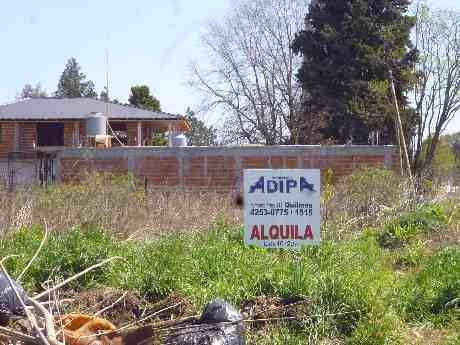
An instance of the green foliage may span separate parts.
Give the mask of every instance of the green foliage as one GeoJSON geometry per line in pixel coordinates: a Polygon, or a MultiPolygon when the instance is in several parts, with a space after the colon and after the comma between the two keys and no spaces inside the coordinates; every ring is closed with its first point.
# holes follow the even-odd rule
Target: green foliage
{"type": "Polygon", "coordinates": [[[75,98],[82,97],[87,97],[96,98],[97,96],[95,89],[94,83],[90,80],[86,82],[86,75],[79,71],[81,68],[75,58],[72,57],[68,60],[64,70],[60,78],[55,95],[59,97],[75,98]]]}
{"type": "Polygon", "coordinates": [[[357,326],[351,337],[347,340],[345,344],[350,345],[373,345],[402,344],[400,337],[399,339],[401,323],[395,315],[388,313],[379,317],[367,318],[363,318],[357,326]]]}
{"type": "Polygon", "coordinates": [[[397,267],[415,267],[423,262],[425,258],[426,253],[425,248],[422,241],[419,240],[409,244],[406,251],[404,252],[397,258],[396,263],[397,267]]]}
{"type": "Polygon", "coordinates": [[[454,149],[445,139],[441,139],[436,148],[435,156],[434,156],[432,164],[432,169],[435,177],[441,178],[445,178],[445,177],[450,175],[458,166],[454,149]]]}
{"type": "MultiPolygon", "coordinates": [[[[392,134],[383,141],[390,143],[394,132],[392,118],[394,110],[389,89],[389,68],[393,70],[397,87],[397,96],[402,109],[409,105],[405,95],[410,88],[414,77],[413,68],[416,58],[416,51],[411,48],[410,33],[416,19],[405,14],[409,5],[409,0],[392,1],[388,0],[347,0],[341,1],[320,0],[312,2],[306,17],[307,28],[299,33],[294,43],[294,49],[306,58],[297,75],[304,89],[309,96],[305,104],[305,114],[325,114],[325,126],[321,129],[324,138],[345,144],[352,136],[355,143],[367,143],[369,132],[373,130],[382,130],[392,134]]],[[[414,115],[412,111],[402,111],[404,127],[410,134],[414,115]]]]}
{"type": "MultiPolygon", "coordinates": [[[[93,227],[83,228],[75,227],[63,235],[46,242],[41,253],[30,268],[25,278],[25,284],[31,291],[37,291],[42,289],[41,283],[51,279],[63,280],[109,257],[115,251],[116,245],[110,236],[101,230],[93,227]]],[[[24,228],[16,233],[9,239],[1,242],[0,246],[2,254],[20,254],[19,258],[10,262],[9,266],[13,275],[17,275],[31,258],[37,249],[43,235],[42,229],[35,227],[33,228],[24,228]]],[[[107,281],[105,274],[107,268],[96,270],[86,275],[76,282],[69,284],[70,288],[81,290],[91,288],[107,281]]]]}
{"type": "Polygon", "coordinates": [[[155,146],[168,146],[169,141],[167,135],[165,134],[167,133],[154,131],[152,134],[151,139],[148,145],[155,146]]]}
{"type": "Polygon", "coordinates": [[[150,94],[150,90],[148,86],[144,85],[138,85],[136,86],[132,86],[130,92],[129,100],[129,104],[130,104],[136,107],[148,110],[157,112],[161,111],[160,101],[150,94]]]}
{"type": "Polygon", "coordinates": [[[438,231],[447,226],[447,218],[442,207],[435,205],[425,205],[412,212],[402,215],[397,219],[388,225],[386,230],[380,237],[380,244],[384,247],[398,247],[403,246],[415,237],[421,233],[429,233],[434,231],[438,231]]]}
{"type": "Polygon", "coordinates": [[[209,127],[202,121],[198,119],[195,113],[189,107],[186,112],[185,118],[189,123],[191,127],[191,131],[186,134],[188,145],[193,146],[211,146],[216,144],[217,136],[217,130],[211,126],[209,127]]]}
{"type": "MultiPolygon", "coordinates": [[[[238,230],[219,219],[210,231],[192,236],[178,236],[174,234],[154,241],[144,242],[117,242],[105,233],[95,228],[76,228],[48,242],[38,259],[25,277],[26,286],[34,290],[39,290],[38,282],[44,281],[51,277],[65,278],[112,255],[122,256],[125,260],[96,271],[78,280],[70,287],[77,290],[87,289],[102,284],[127,289],[133,289],[154,300],[165,297],[173,292],[186,296],[199,307],[217,295],[237,304],[257,296],[302,296],[309,302],[297,312],[306,320],[296,324],[292,339],[293,343],[299,339],[295,334],[315,334],[316,340],[329,336],[352,336],[363,318],[375,319],[385,310],[393,279],[392,274],[374,238],[367,236],[355,242],[338,245],[324,243],[318,248],[311,248],[296,252],[244,247],[238,230]],[[309,315],[325,315],[310,319],[309,315]],[[336,313],[344,313],[336,316],[327,316],[336,313]]],[[[14,272],[18,272],[35,250],[41,235],[26,228],[1,244],[4,253],[14,252],[22,254],[20,263],[16,263],[14,272]]]]}
{"type": "MultiPolygon", "coordinates": [[[[457,226],[460,218],[457,201],[429,204],[399,215],[382,229],[365,230],[348,241],[323,241],[319,247],[308,247],[298,251],[272,250],[244,246],[242,228],[219,216],[207,227],[197,232],[179,233],[175,229],[149,240],[120,241],[114,233],[102,230],[97,216],[104,213],[92,213],[94,208],[100,207],[107,212],[107,200],[115,204],[129,198],[129,205],[123,217],[134,218],[145,199],[144,192],[137,193],[139,185],[132,176],[100,176],[88,181],[89,185],[67,186],[51,186],[36,203],[41,207],[47,202],[77,225],[64,229],[51,229],[50,238],[22,281],[29,292],[42,290],[40,283],[49,279],[62,280],[108,257],[120,256],[124,259],[103,267],[77,280],[68,287],[76,292],[100,286],[107,286],[136,291],[152,300],[163,298],[173,293],[183,296],[199,309],[212,298],[221,297],[240,307],[258,296],[300,298],[306,301],[295,308],[298,320],[274,324],[249,326],[248,344],[278,345],[291,344],[405,344],[403,335],[413,322],[429,322],[438,327],[455,330],[460,321],[458,312],[460,305],[460,249],[454,240],[451,248],[437,249],[430,245],[434,232],[439,234],[457,226]],[[394,241],[402,241],[406,246],[395,251],[379,246],[380,232],[386,232],[394,241]],[[90,204],[74,217],[72,205],[86,202],[90,204]],[[104,198],[93,202],[87,195],[105,193],[104,198]],[[395,270],[394,261],[411,269],[395,270]]],[[[0,240],[0,251],[3,255],[16,254],[20,256],[8,260],[8,270],[16,277],[38,248],[43,235],[42,226],[23,227],[0,240]]],[[[351,179],[355,184],[368,183],[367,178],[379,176],[378,181],[388,176],[383,171],[360,173],[364,179],[351,179]]],[[[456,335],[451,332],[452,336],[446,344],[456,344],[456,335]]],[[[332,179],[332,174],[326,174],[326,182],[332,179]]]]}
{"type": "Polygon", "coordinates": [[[400,196],[401,180],[400,176],[391,170],[372,168],[363,168],[349,176],[345,177],[337,187],[333,201],[352,215],[358,216],[363,214],[370,215],[374,214],[383,206],[390,207],[396,204],[399,200],[400,196]]]}
{"type": "Polygon", "coordinates": [[[110,100],[108,92],[107,86],[105,86],[102,91],[101,91],[99,96],[99,100],[106,102],[110,102],[110,100]]]}
{"type": "Polygon", "coordinates": [[[407,319],[417,321],[430,320],[436,323],[444,323],[455,319],[459,320],[460,296],[460,252],[459,248],[446,248],[429,259],[422,269],[418,272],[406,283],[402,289],[402,302],[400,306],[407,319]]]}

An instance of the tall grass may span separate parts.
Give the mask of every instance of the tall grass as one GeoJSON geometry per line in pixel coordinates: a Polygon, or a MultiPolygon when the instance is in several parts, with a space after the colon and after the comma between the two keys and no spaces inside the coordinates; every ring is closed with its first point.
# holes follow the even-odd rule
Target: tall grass
{"type": "Polygon", "coordinates": [[[76,185],[53,185],[46,188],[35,187],[19,190],[13,193],[4,189],[0,191],[0,199],[2,206],[0,213],[0,230],[1,234],[16,230],[24,226],[42,223],[44,218],[54,232],[66,231],[74,226],[88,226],[97,225],[122,237],[144,237],[160,235],[171,232],[190,232],[205,228],[218,214],[239,223],[240,211],[232,206],[232,200],[227,194],[207,192],[179,192],[145,191],[143,185],[132,176],[98,175],[92,175],[84,183],[76,185]]]}
{"type": "Polygon", "coordinates": [[[70,289],[77,291],[106,286],[135,291],[153,302],[177,293],[190,301],[198,313],[204,303],[219,296],[241,307],[260,296],[300,298],[306,302],[296,309],[297,321],[249,329],[248,344],[406,344],[403,334],[408,334],[414,324],[429,323],[444,330],[451,344],[455,344],[456,327],[459,323],[460,273],[460,213],[458,199],[433,203],[426,200],[420,203],[409,200],[399,186],[382,196],[373,197],[372,193],[354,196],[349,193],[357,183],[376,193],[394,184],[387,173],[366,170],[342,182],[349,185],[331,186],[328,199],[322,201],[328,210],[322,226],[324,240],[319,247],[305,248],[299,251],[269,250],[244,246],[240,210],[234,208],[228,195],[208,193],[204,194],[146,192],[132,177],[95,176],[82,185],[53,186],[45,190],[37,188],[12,194],[2,191],[0,195],[8,204],[0,213],[4,232],[0,245],[2,256],[13,254],[20,255],[8,261],[8,268],[16,277],[36,250],[43,235],[43,217],[54,231],[23,280],[29,292],[43,290],[41,283],[48,280],[61,280],[108,257],[120,256],[125,259],[95,271],[70,285],[70,289]]]}

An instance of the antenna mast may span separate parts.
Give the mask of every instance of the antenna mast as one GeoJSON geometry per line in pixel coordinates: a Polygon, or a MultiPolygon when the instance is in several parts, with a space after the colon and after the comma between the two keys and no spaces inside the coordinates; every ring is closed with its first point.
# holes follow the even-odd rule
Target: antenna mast
{"type": "Polygon", "coordinates": [[[106,49],[106,114],[108,117],[109,107],[109,52],[107,47],[106,49]]]}

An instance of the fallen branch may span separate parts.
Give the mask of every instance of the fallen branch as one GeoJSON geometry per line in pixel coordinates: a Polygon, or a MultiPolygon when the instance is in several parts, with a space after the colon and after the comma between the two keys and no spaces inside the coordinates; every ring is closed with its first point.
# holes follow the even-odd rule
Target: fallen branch
{"type": "Polygon", "coordinates": [[[42,240],[39,247],[34,255],[29,262],[22,271],[17,278],[18,283],[27,271],[38,256],[43,246],[46,241],[48,234],[48,227],[45,219],[42,221],[44,222],[45,232],[42,240]]]}
{"type": "Polygon", "coordinates": [[[34,300],[38,300],[51,292],[56,290],[64,286],[74,280],[84,275],[89,272],[106,264],[117,259],[124,259],[121,257],[111,257],[99,263],[89,267],[84,270],[65,280],[56,285],[49,289],[33,297],[34,300]]]}
{"type": "Polygon", "coordinates": [[[38,302],[32,299],[29,299],[29,301],[39,313],[41,313],[45,321],[45,327],[47,335],[47,339],[51,345],[63,345],[63,343],[59,342],[56,338],[56,333],[54,327],[54,322],[53,317],[48,311],[45,307],[38,302]]]}

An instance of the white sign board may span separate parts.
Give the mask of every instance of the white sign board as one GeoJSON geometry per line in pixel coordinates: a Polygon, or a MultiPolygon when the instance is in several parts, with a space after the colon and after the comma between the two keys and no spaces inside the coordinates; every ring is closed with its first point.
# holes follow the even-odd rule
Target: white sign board
{"type": "Polygon", "coordinates": [[[299,248],[306,245],[318,245],[320,241],[320,170],[298,169],[249,169],[244,171],[244,196],[245,244],[258,246],[266,248],[299,248]]]}

